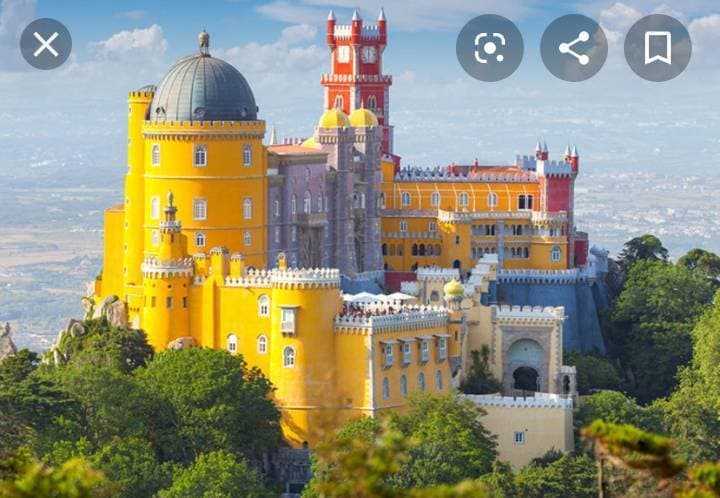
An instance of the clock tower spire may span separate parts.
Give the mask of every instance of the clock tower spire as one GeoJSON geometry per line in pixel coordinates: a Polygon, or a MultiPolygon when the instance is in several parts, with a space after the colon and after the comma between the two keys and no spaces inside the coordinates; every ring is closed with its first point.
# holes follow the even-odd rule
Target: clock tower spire
{"type": "Polygon", "coordinates": [[[321,82],[324,88],[324,109],[340,108],[347,114],[361,107],[365,107],[375,113],[383,130],[382,153],[393,154],[393,128],[389,123],[389,88],[392,83],[392,76],[382,74],[382,56],[387,43],[387,21],[384,9],[379,12],[377,24],[365,24],[356,8],[351,23],[346,25],[336,24],[335,15],[331,10],[327,26],[327,38],[331,59],[331,73],[322,75],[321,82]]]}

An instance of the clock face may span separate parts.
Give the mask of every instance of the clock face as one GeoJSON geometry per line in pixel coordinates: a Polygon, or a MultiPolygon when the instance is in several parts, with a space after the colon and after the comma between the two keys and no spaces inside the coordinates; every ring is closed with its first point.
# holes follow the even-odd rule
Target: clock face
{"type": "Polygon", "coordinates": [[[362,61],[365,63],[372,63],[376,62],[377,56],[376,48],[372,46],[366,46],[362,48],[362,61]]]}
{"type": "Polygon", "coordinates": [[[350,58],[350,47],[348,46],[342,46],[338,47],[338,52],[337,56],[338,62],[344,63],[349,62],[350,58]]]}

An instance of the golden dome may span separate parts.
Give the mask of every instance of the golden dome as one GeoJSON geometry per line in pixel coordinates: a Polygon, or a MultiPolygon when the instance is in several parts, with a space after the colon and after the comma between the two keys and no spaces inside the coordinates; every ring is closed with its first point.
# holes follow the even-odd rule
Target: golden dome
{"type": "Polygon", "coordinates": [[[303,147],[310,148],[315,148],[315,149],[319,148],[314,136],[311,136],[301,143],[302,148],[303,147]]]}
{"type": "Polygon", "coordinates": [[[445,296],[458,297],[462,297],[465,291],[463,285],[459,282],[454,279],[444,285],[443,289],[445,296]]]}
{"type": "Polygon", "coordinates": [[[349,121],[353,127],[363,127],[378,126],[379,124],[377,117],[373,112],[368,109],[362,108],[358,108],[351,113],[349,117],[349,121]]]}
{"type": "Polygon", "coordinates": [[[322,128],[333,128],[350,127],[350,123],[347,116],[341,109],[337,108],[333,108],[326,111],[321,117],[319,121],[318,126],[322,128]]]}

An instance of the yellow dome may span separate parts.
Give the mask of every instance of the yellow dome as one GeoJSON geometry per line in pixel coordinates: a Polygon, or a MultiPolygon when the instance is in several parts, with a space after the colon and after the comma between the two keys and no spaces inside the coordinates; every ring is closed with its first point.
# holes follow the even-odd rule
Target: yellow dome
{"type": "Polygon", "coordinates": [[[379,122],[375,114],[371,111],[367,109],[363,108],[358,108],[351,113],[349,117],[350,122],[353,127],[361,127],[378,126],[379,122]]]}
{"type": "Polygon", "coordinates": [[[319,148],[314,136],[309,137],[309,138],[302,142],[301,146],[303,147],[310,148],[319,148]]]}
{"type": "Polygon", "coordinates": [[[350,123],[347,116],[341,109],[337,108],[333,108],[326,111],[321,117],[319,121],[318,126],[322,128],[331,128],[350,127],[350,123]]]}
{"type": "Polygon", "coordinates": [[[459,282],[454,279],[445,284],[443,288],[444,294],[447,296],[456,297],[460,297],[464,295],[464,289],[463,285],[459,282]]]}

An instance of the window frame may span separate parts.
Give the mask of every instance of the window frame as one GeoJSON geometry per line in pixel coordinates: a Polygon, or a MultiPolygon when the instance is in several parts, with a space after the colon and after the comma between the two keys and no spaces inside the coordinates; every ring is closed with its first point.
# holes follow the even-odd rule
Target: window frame
{"type": "Polygon", "coordinates": [[[207,198],[203,197],[194,197],[193,200],[193,221],[207,221],[207,198]],[[202,211],[200,215],[199,213],[198,209],[202,211]]]}
{"type": "Polygon", "coordinates": [[[252,197],[245,197],[243,200],[243,220],[252,220],[253,216],[253,201],[252,197]]]}
{"type": "Polygon", "coordinates": [[[243,146],[242,153],[243,167],[248,167],[252,166],[252,161],[253,157],[252,150],[252,146],[249,144],[244,144],[243,146]]]}
{"type": "Polygon", "coordinates": [[[195,246],[198,247],[206,247],[207,240],[205,232],[195,232],[194,237],[195,246]],[[198,242],[201,240],[201,243],[198,242]]]}
{"type": "Polygon", "coordinates": [[[226,350],[232,354],[237,353],[238,347],[238,337],[235,333],[231,333],[226,336],[226,350]]]}
{"type": "Polygon", "coordinates": [[[401,192],[401,207],[408,207],[412,205],[412,197],[410,193],[408,192],[401,192]]]}
{"type": "Polygon", "coordinates": [[[257,307],[258,317],[270,317],[271,299],[267,294],[262,294],[258,296],[257,303],[258,309],[257,307]]]}
{"type": "Polygon", "coordinates": [[[283,360],[283,368],[295,368],[297,362],[296,351],[294,347],[288,345],[284,347],[282,352],[283,360]]]}
{"type": "Polygon", "coordinates": [[[434,191],[431,193],[431,197],[430,202],[432,207],[436,207],[440,206],[441,197],[439,192],[438,191],[434,191]]]}
{"type": "Polygon", "coordinates": [[[207,167],[207,145],[203,144],[195,144],[193,150],[193,163],[194,167],[207,167]],[[201,161],[198,160],[200,157],[201,161]]]}
{"type": "Polygon", "coordinates": [[[154,167],[159,167],[160,165],[161,159],[161,155],[160,144],[156,143],[153,143],[151,147],[151,166],[154,167]]]}
{"type": "Polygon", "coordinates": [[[268,353],[268,339],[266,335],[264,334],[259,334],[257,338],[256,343],[257,353],[259,354],[263,354],[263,355],[268,353]]]}
{"type": "Polygon", "coordinates": [[[406,374],[401,374],[399,381],[400,387],[400,392],[401,396],[406,397],[408,394],[408,387],[407,378],[406,374]]]}
{"type": "Polygon", "coordinates": [[[444,384],[443,380],[442,371],[438,368],[435,375],[436,391],[443,391],[444,389],[444,384]]]}

